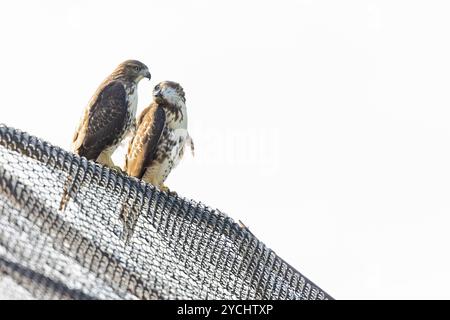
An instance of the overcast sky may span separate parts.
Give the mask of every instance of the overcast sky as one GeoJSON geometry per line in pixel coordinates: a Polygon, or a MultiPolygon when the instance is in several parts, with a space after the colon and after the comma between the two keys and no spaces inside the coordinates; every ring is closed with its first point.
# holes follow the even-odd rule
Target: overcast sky
{"type": "MultiPolygon", "coordinates": [[[[138,59],[147,64],[153,76],[151,83],[143,79],[139,88],[139,111],[150,103],[152,87],[162,80],[178,81],[186,91],[190,133],[197,145],[194,159],[188,154],[168,179],[167,185],[181,195],[201,201],[243,221],[257,237],[289,263],[336,298],[450,298],[450,257],[447,252],[450,241],[450,51],[450,3],[446,1],[305,1],[110,1],[1,1],[0,6],[0,62],[1,122],[21,129],[68,149],[83,109],[101,81],[124,59],[138,59]]],[[[123,162],[123,150],[119,150],[114,159],[123,162]]]]}

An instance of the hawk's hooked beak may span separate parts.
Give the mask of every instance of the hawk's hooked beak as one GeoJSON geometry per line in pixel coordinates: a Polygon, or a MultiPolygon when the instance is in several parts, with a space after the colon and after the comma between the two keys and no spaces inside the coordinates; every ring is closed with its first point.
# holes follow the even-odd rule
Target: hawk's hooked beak
{"type": "Polygon", "coordinates": [[[161,91],[159,88],[158,90],[154,90],[153,92],[153,96],[156,98],[157,97],[161,97],[162,95],[161,96],[161,91]]]}
{"type": "Polygon", "coordinates": [[[159,88],[158,90],[154,90],[153,92],[153,96],[154,100],[158,103],[161,103],[163,101],[162,90],[159,88]]]}
{"type": "Polygon", "coordinates": [[[151,75],[149,71],[148,69],[144,76],[146,78],[149,80],[151,80],[151,75]]]}

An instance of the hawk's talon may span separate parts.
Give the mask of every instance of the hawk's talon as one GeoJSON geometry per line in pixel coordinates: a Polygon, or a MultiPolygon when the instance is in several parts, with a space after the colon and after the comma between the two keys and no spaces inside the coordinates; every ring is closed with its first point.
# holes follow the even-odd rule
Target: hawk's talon
{"type": "Polygon", "coordinates": [[[126,173],[121,167],[117,166],[113,165],[115,166],[110,167],[110,169],[116,173],[119,173],[124,174],[126,173]]]}
{"type": "Polygon", "coordinates": [[[176,195],[178,194],[174,191],[171,191],[167,186],[163,185],[160,188],[161,191],[166,192],[170,195],[178,196],[176,195]]]}

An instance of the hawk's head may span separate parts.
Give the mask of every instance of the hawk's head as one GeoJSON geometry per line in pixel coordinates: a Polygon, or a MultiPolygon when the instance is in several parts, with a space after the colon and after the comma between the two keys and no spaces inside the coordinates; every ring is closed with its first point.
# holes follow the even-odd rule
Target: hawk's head
{"type": "Polygon", "coordinates": [[[173,106],[181,108],[185,103],[185,94],[183,89],[180,84],[170,81],[165,81],[156,85],[153,91],[153,96],[156,102],[160,103],[165,102],[173,106]]]}
{"type": "Polygon", "coordinates": [[[127,60],[120,64],[115,70],[112,74],[113,78],[125,78],[131,81],[138,82],[145,77],[146,78],[151,79],[151,75],[149,71],[147,66],[141,62],[136,60],[127,60]]]}

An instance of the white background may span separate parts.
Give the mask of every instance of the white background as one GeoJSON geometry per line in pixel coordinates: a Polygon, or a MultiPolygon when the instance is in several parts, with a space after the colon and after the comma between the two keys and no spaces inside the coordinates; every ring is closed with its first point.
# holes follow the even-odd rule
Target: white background
{"type": "MultiPolygon", "coordinates": [[[[0,122],[22,129],[67,149],[83,109],[99,83],[123,60],[133,58],[145,62],[152,72],[153,80],[140,83],[139,110],[149,104],[152,87],[161,80],[173,80],[181,83],[186,91],[190,130],[196,144],[196,157],[186,156],[166,183],[181,195],[196,199],[226,212],[236,220],[240,219],[264,242],[284,259],[336,298],[450,298],[450,232],[450,45],[450,3],[446,1],[220,1],[2,1],[0,5],[0,122]]],[[[124,154],[119,152],[114,158],[122,162],[124,154]]]]}

